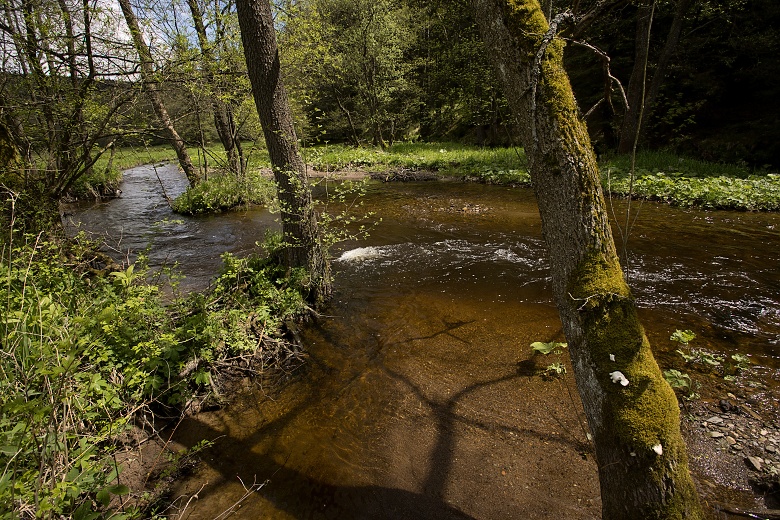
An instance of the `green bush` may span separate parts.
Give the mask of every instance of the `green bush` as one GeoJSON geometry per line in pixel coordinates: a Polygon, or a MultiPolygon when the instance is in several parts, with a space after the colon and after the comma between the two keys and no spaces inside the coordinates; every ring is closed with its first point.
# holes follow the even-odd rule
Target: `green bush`
{"type": "Polygon", "coordinates": [[[206,180],[194,187],[190,187],[173,202],[173,210],[180,214],[190,215],[219,212],[247,205],[267,205],[273,200],[275,188],[271,179],[262,176],[257,170],[240,178],[230,174],[213,175],[206,180]]]}
{"type": "Polygon", "coordinates": [[[88,519],[93,512],[107,513],[111,494],[123,494],[129,491],[116,481],[117,471],[110,457],[111,440],[126,428],[134,410],[155,397],[171,378],[172,366],[168,361],[178,355],[175,341],[166,333],[171,327],[155,286],[137,283],[131,268],[112,279],[90,276],[80,263],[72,264],[56,244],[31,240],[22,246],[5,249],[0,270],[4,345],[0,365],[0,462],[5,470],[0,478],[0,517],[28,517],[57,518],[64,516],[88,519]]]}
{"type": "Polygon", "coordinates": [[[120,513],[111,509],[111,497],[131,491],[122,485],[111,454],[117,438],[131,423],[139,410],[159,410],[187,402],[194,394],[212,390],[214,373],[230,366],[231,360],[241,356],[279,357],[283,321],[304,312],[305,277],[301,271],[287,272],[266,258],[254,256],[242,260],[226,253],[224,270],[211,289],[174,302],[165,302],[160,286],[150,282],[142,263],[103,275],[91,265],[95,245],[77,243],[68,247],[29,236],[23,245],[3,247],[0,265],[0,297],[3,301],[0,322],[4,335],[0,361],[0,518],[123,518],[141,514],[133,509],[120,513]],[[273,353],[263,353],[272,343],[273,353]]]}

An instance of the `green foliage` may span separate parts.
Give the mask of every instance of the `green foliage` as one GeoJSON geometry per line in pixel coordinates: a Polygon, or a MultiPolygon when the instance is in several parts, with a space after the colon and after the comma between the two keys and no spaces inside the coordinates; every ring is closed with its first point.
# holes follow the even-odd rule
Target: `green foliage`
{"type": "Polygon", "coordinates": [[[695,339],[695,333],[689,330],[682,330],[678,329],[671,335],[670,340],[675,341],[682,345],[687,346],[689,342],[695,339]]]}
{"type": "MultiPolygon", "coordinates": [[[[180,325],[179,335],[182,342],[193,352],[195,357],[205,362],[206,366],[222,359],[254,352],[262,348],[267,337],[279,337],[284,322],[301,314],[306,307],[303,295],[307,279],[304,269],[294,269],[288,273],[283,267],[267,258],[256,255],[245,258],[238,258],[228,252],[222,255],[223,267],[221,274],[215,281],[209,293],[192,295],[180,303],[184,317],[180,325]]],[[[205,372],[195,373],[204,383],[208,382],[205,372]]]]}
{"type": "Polygon", "coordinates": [[[554,355],[558,361],[554,361],[547,365],[540,373],[544,377],[550,379],[558,378],[564,376],[567,372],[566,365],[560,360],[563,353],[562,349],[567,348],[567,343],[561,342],[535,342],[530,345],[534,354],[540,354],[545,356],[554,355]]]}
{"type": "Polygon", "coordinates": [[[283,321],[297,315],[305,308],[301,292],[306,280],[303,271],[287,272],[268,260],[255,256],[243,260],[225,254],[223,271],[209,292],[191,295],[187,300],[164,303],[161,288],[148,282],[144,264],[134,264],[105,276],[94,275],[86,259],[93,258],[94,245],[79,242],[65,247],[30,236],[23,245],[3,247],[0,268],[1,325],[4,337],[0,362],[0,518],[36,517],[41,518],[125,518],[135,512],[118,513],[112,510],[112,496],[128,494],[111,456],[115,438],[127,428],[137,410],[181,404],[201,388],[212,388],[215,375],[234,356],[262,351],[267,341],[278,341],[283,321]]]}
{"type": "Polygon", "coordinates": [[[362,212],[363,198],[368,188],[368,179],[353,181],[349,180],[332,182],[326,180],[319,183],[324,189],[325,195],[319,198],[322,209],[319,213],[319,223],[321,227],[324,245],[326,250],[336,243],[348,240],[359,240],[367,237],[370,227],[374,226],[381,222],[381,218],[377,220],[373,218],[373,212],[362,212]]]}
{"type": "MultiPolygon", "coordinates": [[[[691,330],[676,330],[669,339],[678,342],[682,348],[676,350],[688,366],[695,367],[704,372],[714,372],[723,376],[725,380],[736,383],[738,375],[749,371],[752,363],[749,356],[739,353],[732,354],[728,359],[724,356],[701,348],[692,348],[689,344],[696,336],[691,330]]],[[[673,388],[679,388],[672,383],[673,388]]]]}
{"type": "Polygon", "coordinates": [[[362,169],[373,172],[383,172],[396,168],[436,171],[442,174],[482,178],[486,181],[503,179],[524,181],[527,177],[526,160],[523,150],[516,148],[489,148],[450,142],[436,142],[432,143],[416,142],[398,142],[384,150],[370,147],[355,147],[340,145],[321,145],[303,150],[306,160],[318,171],[330,171],[346,169],[362,169]]]}
{"type": "Polygon", "coordinates": [[[562,352],[560,349],[568,347],[566,343],[558,342],[535,342],[531,344],[532,351],[545,355],[549,355],[550,353],[554,353],[559,356],[562,352]]]}
{"type": "Polygon", "coordinates": [[[280,36],[280,48],[291,50],[285,56],[285,66],[292,92],[310,115],[312,133],[316,136],[324,123],[338,139],[350,140],[355,144],[366,139],[381,147],[397,138],[396,133],[410,127],[414,123],[408,119],[410,104],[416,101],[409,79],[410,63],[404,56],[414,39],[410,18],[412,13],[404,2],[385,0],[314,0],[310,2],[290,3],[281,11],[283,30],[280,36]]]}
{"type": "Polygon", "coordinates": [[[691,400],[698,398],[698,394],[694,390],[694,384],[689,375],[675,369],[671,369],[663,372],[664,377],[669,384],[675,391],[679,391],[684,399],[691,400]]]}
{"type": "Polygon", "coordinates": [[[209,213],[214,213],[235,208],[246,205],[268,205],[274,198],[275,188],[272,179],[262,176],[259,171],[254,170],[241,178],[229,173],[211,176],[194,187],[190,187],[173,202],[173,209],[176,213],[190,215],[209,213]]]}
{"type": "Polygon", "coordinates": [[[718,164],[681,158],[667,153],[646,153],[638,155],[635,181],[631,183],[626,157],[612,157],[601,165],[602,182],[606,189],[614,194],[661,201],[680,206],[714,209],[755,210],[780,210],[780,175],[774,174],[752,175],[744,166],[718,164]]]}
{"type": "Polygon", "coordinates": [[[171,365],[181,349],[167,332],[171,327],[155,287],[137,283],[140,274],[130,268],[109,278],[89,278],[75,265],[69,265],[58,245],[29,239],[28,243],[8,250],[2,260],[2,322],[4,341],[0,383],[0,464],[5,468],[0,483],[0,514],[6,515],[15,510],[46,519],[63,516],[88,517],[91,512],[107,513],[111,496],[128,492],[117,480],[117,471],[110,457],[110,440],[127,426],[133,407],[154,398],[171,378],[171,365]]]}

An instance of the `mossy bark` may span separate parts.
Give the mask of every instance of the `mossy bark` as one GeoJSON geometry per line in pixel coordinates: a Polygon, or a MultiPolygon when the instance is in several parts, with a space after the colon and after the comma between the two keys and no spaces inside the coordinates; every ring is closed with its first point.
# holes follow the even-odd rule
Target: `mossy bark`
{"type": "Polygon", "coordinates": [[[300,154],[286,91],[282,82],[275,30],[269,0],[239,0],[236,5],[247,66],[254,97],[275,177],[280,204],[285,247],[284,260],[287,267],[306,267],[311,278],[311,291],[309,300],[318,306],[331,296],[330,268],[313,205],[305,165],[300,154]]]}
{"type": "Polygon", "coordinates": [[[585,125],[581,120],[562,61],[563,43],[548,32],[550,28],[537,0],[471,0],[474,13],[519,127],[529,162],[550,259],[554,295],[567,339],[578,387],[595,444],[605,519],[698,518],[702,516],[696,491],[688,470],[686,450],[679,428],[679,407],[673,392],[660,373],[637,315],[637,310],[618,261],[601,189],[596,161],[585,125]],[[619,370],[629,382],[627,386],[613,382],[611,374],[619,370]]]}

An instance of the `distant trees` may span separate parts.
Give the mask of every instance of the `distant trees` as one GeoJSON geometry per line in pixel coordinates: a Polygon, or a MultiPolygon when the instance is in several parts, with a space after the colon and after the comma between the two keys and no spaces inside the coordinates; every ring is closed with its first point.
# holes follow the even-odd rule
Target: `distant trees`
{"type": "Polygon", "coordinates": [[[397,138],[407,136],[406,130],[413,124],[415,98],[409,76],[411,68],[407,53],[415,38],[411,14],[405,3],[387,0],[311,0],[307,2],[290,2],[280,11],[284,21],[281,37],[285,52],[284,61],[294,92],[300,95],[316,128],[326,127],[330,138],[351,140],[355,144],[366,141],[382,147],[397,138]]]}
{"type": "Polygon", "coordinates": [[[111,17],[88,2],[68,0],[4,0],[0,26],[0,117],[7,132],[7,145],[16,149],[18,160],[13,168],[6,167],[1,180],[7,189],[25,196],[17,198],[15,208],[17,220],[38,229],[59,228],[58,200],[81,178],[92,170],[100,156],[111,148],[117,137],[117,125],[126,115],[135,93],[130,84],[121,81],[130,49],[116,37],[111,17]]]}
{"type": "Polygon", "coordinates": [[[140,73],[143,81],[144,89],[150,100],[155,113],[161,124],[168,141],[176,153],[180,165],[191,185],[196,185],[200,180],[199,172],[195,169],[188,152],[186,144],[177,131],[161,95],[157,83],[155,66],[151,51],[143,36],[139,22],[129,0],[119,0],[120,6],[130,32],[132,40],[139,57],[140,73]]]}

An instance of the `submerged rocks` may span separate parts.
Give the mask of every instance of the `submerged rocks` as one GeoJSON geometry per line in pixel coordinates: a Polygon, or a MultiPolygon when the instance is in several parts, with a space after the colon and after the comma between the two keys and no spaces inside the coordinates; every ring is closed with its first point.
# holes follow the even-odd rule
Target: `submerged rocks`
{"type": "Polygon", "coordinates": [[[758,414],[746,406],[735,406],[728,400],[722,400],[718,403],[719,413],[712,414],[712,410],[708,412],[702,410],[698,412],[699,417],[696,421],[704,436],[717,445],[717,449],[741,455],[748,469],[759,474],[763,477],[779,478],[780,472],[780,431],[775,424],[766,424],[758,414]]]}

